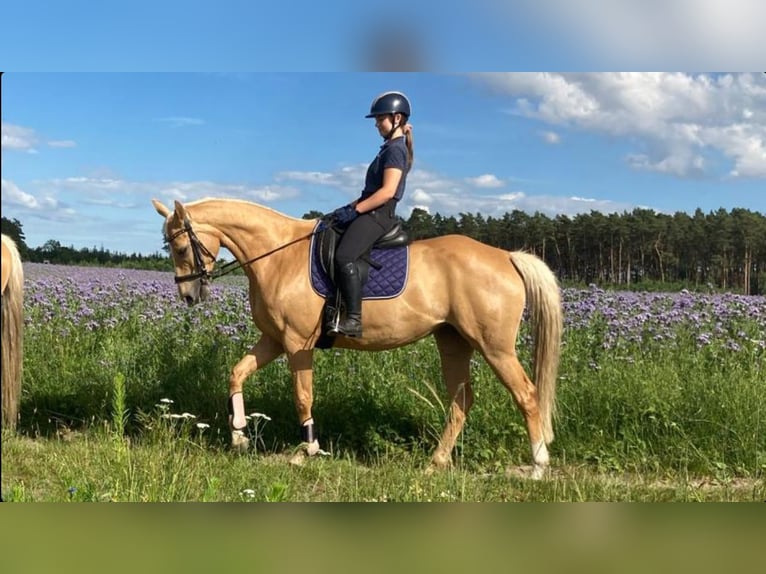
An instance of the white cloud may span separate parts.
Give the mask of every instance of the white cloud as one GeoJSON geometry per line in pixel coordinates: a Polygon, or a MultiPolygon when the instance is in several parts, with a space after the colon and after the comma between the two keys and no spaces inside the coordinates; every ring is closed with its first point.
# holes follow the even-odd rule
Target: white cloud
{"type": "Polygon", "coordinates": [[[2,196],[2,203],[6,205],[10,204],[12,205],[26,207],[30,209],[34,209],[39,205],[35,197],[29,194],[24,192],[12,182],[4,179],[0,180],[0,181],[0,188],[2,196]]]}
{"type": "Polygon", "coordinates": [[[516,209],[531,213],[539,211],[551,217],[559,214],[574,215],[594,209],[607,213],[633,209],[634,205],[604,200],[587,200],[583,198],[530,195],[520,190],[488,195],[473,194],[461,181],[451,181],[434,174],[415,171],[411,174],[421,180],[430,175],[436,185],[427,185],[422,181],[412,192],[408,192],[403,199],[400,211],[403,216],[408,216],[414,208],[421,208],[432,214],[438,213],[446,217],[457,216],[461,213],[480,213],[485,216],[501,217],[506,213],[516,209]]]}
{"type": "Polygon", "coordinates": [[[287,182],[294,182],[301,184],[338,189],[348,196],[356,197],[360,191],[360,182],[364,181],[367,165],[361,164],[357,164],[350,166],[344,166],[333,172],[323,172],[311,171],[307,172],[299,171],[284,171],[276,174],[275,179],[276,183],[287,182]]]}
{"type": "Polygon", "coordinates": [[[339,180],[336,174],[314,171],[310,172],[288,171],[277,173],[275,178],[278,182],[285,179],[321,185],[337,185],[339,180]]]}
{"type": "Polygon", "coordinates": [[[505,184],[498,178],[492,174],[484,174],[477,177],[471,178],[466,178],[467,182],[475,187],[482,188],[496,188],[501,187],[505,184]]]}
{"type": "MultiPolygon", "coordinates": [[[[2,204],[20,214],[34,216],[23,222],[31,245],[44,242],[52,234],[83,245],[90,245],[106,236],[117,238],[122,232],[112,223],[116,215],[123,222],[133,220],[120,238],[128,247],[120,247],[122,251],[135,249],[137,237],[151,246],[156,239],[156,231],[149,203],[150,198],[158,197],[167,205],[175,199],[186,202],[209,197],[241,198],[263,204],[273,204],[299,197],[316,181],[344,181],[350,170],[341,166],[336,172],[329,172],[316,179],[311,173],[289,172],[289,178],[296,183],[295,187],[278,183],[255,186],[243,184],[222,184],[208,181],[136,182],[113,177],[72,177],[31,182],[25,191],[9,180],[2,180],[2,204]],[[75,218],[82,225],[71,225],[75,218]],[[132,210],[136,215],[128,215],[125,210],[132,210]],[[77,207],[76,213],[67,203],[77,207]],[[60,227],[53,226],[57,221],[60,227]]],[[[420,208],[431,214],[459,217],[460,213],[480,213],[484,216],[500,217],[516,208],[530,214],[539,211],[549,216],[560,214],[572,215],[597,209],[603,213],[634,209],[634,205],[577,197],[527,195],[523,190],[508,190],[497,193],[476,194],[475,189],[464,179],[451,179],[434,172],[415,168],[410,175],[408,189],[397,213],[408,218],[414,208],[420,208]]],[[[147,252],[154,248],[143,248],[147,252]]]]}
{"type": "Polygon", "coordinates": [[[70,221],[76,215],[76,211],[70,207],[61,204],[53,195],[43,192],[36,194],[29,193],[23,190],[10,180],[2,179],[0,183],[0,193],[4,210],[9,209],[13,212],[30,214],[40,219],[48,221],[70,221]]]}
{"type": "Polygon", "coordinates": [[[637,169],[680,176],[687,176],[695,174],[702,175],[705,170],[705,162],[704,158],[698,155],[688,155],[682,154],[670,155],[659,160],[654,161],[644,154],[630,154],[625,158],[628,164],[637,169]]]}
{"type": "MultiPolygon", "coordinates": [[[[398,214],[408,218],[414,208],[422,209],[431,214],[439,213],[443,216],[457,216],[461,213],[480,213],[485,216],[501,217],[507,212],[517,209],[530,213],[539,211],[551,216],[559,214],[573,215],[594,209],[607,213],[634,209],[633,204],[577,197],[530,195],[521,190],[510,190],[497,193],[476,194],[476,188],[484,184],[482,189],[490,190],[499,182],[498,190],[506,184],[493,175],[485,175],[475,178],[451,179],[433,171],[416,168],[408,175],[408,188],[398,208],[398,214]]],[[[312,184],[318,181],[328,185],[342,181],[345,177],[347,168],[339,168],[337,172],[322,173],[320,177],[316,177],[316,172],[282,172],[280,179],[288,178],[295,182],[312,184]]],[[[358,178],[351,190],[355,198],[359,195],[358,178]]],[[[349,190],[338,187],[339,191],[350,194],[349,190]]],[[[363,176],[358,172],[357,177],[363,176]]]]}
{"type": "Polygon", "coordinates": [[[157,118],[156,121],[167,124],[173,127],[183,127],[203,125],[205,124],[205,121],[201,119],[192,117],[176,116],[157,118]]]}
{"type": "Polygon", "coordinates": [[[169,200],[190,201],[207,197],[229,197],[249,200],[261,203],[270,203],[295,197],[298,193],[297,189],[289,186],[273,185],[250,186],[245,184],[224,184],[207,181],[147,182],[131,181],[107,177],[71,177],[50,180],[42,184],[46,187],[75,194],[83,203],[138,208],[144,208],[150,198],[158,196],[169,200]]]}
{"type": "Polygon", "coordinates": [[[427,205],[432,203],[433,199],[430,194],[426,192],[421,188],[417,188],[412,191],[412,194],[408,194],[411,202],[415,204],[427,205]]]}
{"type": "MultiPolygon", "coordinates": [[[[31,154],[39,153],[36,147],[41,138],[34,129],[29,128],[12,124],[6,122],[2,122],[0,139],[2,149],[24,151],[31,154]]],[[[52,148],[71,148],[77,145],[75,141],[67,139],[68,140],[49,140],[45,143],[52,148]]]]}
{"type": "Polygon", "coordinates": [[[478,80],[513,99],[512,113],[535,119],[550,125],[567,126],[645,144],[652,151],[630,154],[626,159],[629,165],[639,169],[649,169],[682,177],[697,177],[711,167],[703,158],[709,152],[720,154],[732,164],[728,174],[732,177],[766,177],[766,76],[755,74],[694,75],[679,73],[494,73],[472,75],[478,80]]]}
{"type": "Polygon", "coordinates": [[[25,151],[31,153],[36,153],[35,146],[38,142],[38,138],[34,130],[24,127],[2,122],[0,130],[0,148],[7,149],[25,151]]]}
{"type": "Polygon", "coordinates": [[[541,137],[546,143],[553,145],[561,143],[561,137],[556,132],[550,131],[544,131],[539,132],[541,137]]]}
{"type": "Polygon", "coordinates": [[[723,128],[705,130],[703,137],[718,147],[728,149],[735,160],[730,175],[734,177],[766,178],[766,128],[759,132],[752,130],[745,124],[733,124],[723,128]]]}
{"type": "Polygon", "coordinates": [[[47,142],[48,146],[56,148],[72,148],[77,146],[76,142],[72,140],[52,140],[47,142]]]}
{"type": "Polygon", "coordinates": [[[22,190],[12,181],[2,179],[2,202],[4,207],[10,206],[46,218],[67,219],[76,213],[68,204],[84,206],[98,206],[102,209],[146,209],[152,196],[168,201],[176,199],[186,202],[207,197],[231,197],[267,204],[295,197],[300,193],[293,187],[274,185],[250,186],[242,184],[224,184],[203,181],[187,182],[137,182],[105,177],[70,177],[32,182],[27,190],[22,190]]]}

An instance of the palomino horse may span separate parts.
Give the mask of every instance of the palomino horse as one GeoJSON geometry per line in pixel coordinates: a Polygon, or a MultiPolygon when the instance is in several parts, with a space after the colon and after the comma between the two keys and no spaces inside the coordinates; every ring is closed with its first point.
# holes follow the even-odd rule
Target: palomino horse
{"type": "MultiPolygon", "coordinates": [[[[335,347],[372,351],[402,347],[433,333],[437,344],[450,403],[447,422],[428,469],[443,468],[451,463],[451,453],[474,400],[470,378],[470,361],[473,351],[479,351],[512,395],[525,419],[534,462],[532,477],[541,477],[549,462],[548,445],[553,439],[552,423],[562,328],[562,309],[558,281],[543,261],[531,254],[501,250],[463,236],[454,235],[413,242],[410,246],[410,272],[404,292],[394,299],[363,301],[363,337],[355,339],[338,336],[335,347]],[[536,385],[531,382],[517,358],[515,346],[525,304],[534,325],[536,385]]],[[[232,370],[229,382],[232,447],[246,447],[243,384],[248,376],[285,353],[293,376],[294,395],[305,455],[315,455],[320,449],[313,432],[313,351],[320,336],[324,299],[313,291],[309,279],[310,238],[318,220],[295,219],[254,203],[232,199],[204,199],[183,205],[176,200],[174,211],[153,199],[153,206],[165,220],[163,231],[174,263],[179,294],[190,306],[207,297],[208,283],[220,247],[228,249],[247,273],[252,317],[262,336],[232,370]]]]}
{"type": "Polygon", "coordinates": [[[23,269],[20,257],[15,244],[11,238],[3,234],[2,239],[2,425],[12,429],[16,428],[20,396],[22,372],[23,330],[23,269]]]}

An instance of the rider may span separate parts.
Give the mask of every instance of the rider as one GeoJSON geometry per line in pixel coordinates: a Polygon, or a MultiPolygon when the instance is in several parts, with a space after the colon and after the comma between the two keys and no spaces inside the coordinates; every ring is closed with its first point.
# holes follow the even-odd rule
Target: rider
{"type": "Polygon", "coordinates": [[[328,324],[328,332],[334,335],[341,334],[350,337],[362,337],[361,315],[362,285],[357,263],[358,259],[371,249],[372,245],[396,224],[395,209],[405,190],[406,178],[413,161],[413,148],[412,127],[407,123],[411,113],[410,101],[402,92],[390,91],[377,96],[372,103],[367,118],[374,118],[376,127],[384,142],[375,158],[368,167],[364,187],[358,199],[334,211],[332,215],[333,223],[346,229],[341,237],[335,254],[336,278],[346,309],[345,317],[336,325],[328,324]]]}

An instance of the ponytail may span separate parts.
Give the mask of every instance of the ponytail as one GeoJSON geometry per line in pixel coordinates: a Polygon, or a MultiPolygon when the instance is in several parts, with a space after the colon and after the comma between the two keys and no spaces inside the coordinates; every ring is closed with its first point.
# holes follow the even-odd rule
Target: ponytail
{"type": "MultiPolygon", "coordinates": [[[[409,172],[411,168],[414,161],[414,138],[412,132],[412,125],[405,122],[402,126],[402,130],[404,134],[408,153],[408,160],[407,171],[409,172]]],[[[406,122],[406,118],[404,121],[406,122]]]]}

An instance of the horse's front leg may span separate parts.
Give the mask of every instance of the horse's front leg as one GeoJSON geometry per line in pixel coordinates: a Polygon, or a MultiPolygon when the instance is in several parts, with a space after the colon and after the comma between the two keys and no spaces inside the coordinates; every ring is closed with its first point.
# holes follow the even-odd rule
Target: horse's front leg
{"type": "Polygon", "coordinates": [[[295,404],[301,433],[301,448],[291,462],[298,464],[302,462],[305,455],[312,456],[317,454],[320,450],[319,443],[315,431],[312,413],[313,397],[313,350],[302,349],[293,353],[288,353],[288,359],[293,376],[295,404]]]}
{"type": "Polygon", "coordinates": [[[246,378],[260,368],[265,366],[283,353],[283,347],[278,341],[264,334],[240,361],[233,368],[230,376],[229,401],[229,422],[231,433],[231,445],[233,449],[243,452],[247,450],[249,444],[249,440],[245,432],[247,425],[243,395],[243,385],[246,378]]]}

